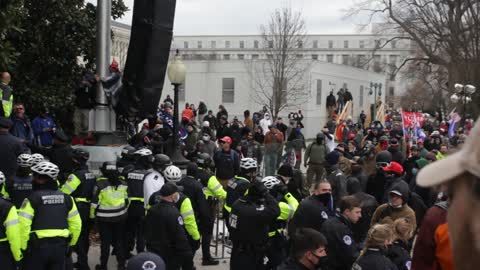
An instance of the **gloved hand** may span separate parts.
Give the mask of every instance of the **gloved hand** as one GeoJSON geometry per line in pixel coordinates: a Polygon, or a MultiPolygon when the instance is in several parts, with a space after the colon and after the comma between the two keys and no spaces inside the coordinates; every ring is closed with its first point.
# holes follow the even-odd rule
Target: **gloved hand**
{"type": "Polygon", "coordinates": [[[73,250],[73,246],[68,246],[66,252],[66,256],[67,258],[71,257],[73,250]]]}
{"type": "Polygon", "coordinates": [[[194,240],[192,243],[192,249],[196,251],[197,250],[200,248],[200,240],[194,240]]]}

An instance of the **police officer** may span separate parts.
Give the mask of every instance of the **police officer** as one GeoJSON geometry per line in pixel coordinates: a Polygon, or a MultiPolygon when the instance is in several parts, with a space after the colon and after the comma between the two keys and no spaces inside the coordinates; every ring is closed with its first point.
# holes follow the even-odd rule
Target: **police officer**
{"type": "Polygon", "coordinates": [[[43,161],[45,161],[45,157],[41,154],[39,153],[35,153],[31,155],[32,159],[32,164],[33,162],[32,166],[37,164],[43,161]]]}
{"type": "Polygon", "coordinates": [[[66,263],[66,254],[69,255],[70,247],[76,244],[80,234],[82,225],[81,219],[74,201],[71,197],[58,190],[58,183],[54,180],[58,178],[59,169],[55,164],[44,161],[32,167],[33,177],[33,192],[24,202],[19,212],[19,221],[22,227],[21,236],[22,241],[21,246],[24,251],[25,259],[22,269],[29,270],[63,270],[66,263]]]}
{"type": "Polygon", "coordinates": [[[101,247],[100,264],[96,266],[97,270],[107,269],[107,265],[110,251],[110,246],[112,242],[115,249],[118,265],[118,269],[125,269],[126,251],[124,238],[125,230],[125,226],[128,210],[128,187],[126,183],[120,179],[119,173],[115,162],[104,162],[100,170],[103,174],[103,178],[99,178],[94,189],[90,211],[90,218],[96,218],[99,229],[101,241],[101,247]]]}
{"type": "MultiPolygon", "coordinates": [[[[3,269],[8,270],[12,270],[16,269],[16,262],[18,262],[22,259],[21,244],[21,240],[20,235],[21,229],[19,223],[16,207],[12,203],[5,199],[0,195],[0,261],[3,269]]],[[[4,184],[6,179],[4,174],[0,171],[0,185],[4,184]]]]}
{"type": "Polygon", "coordinates": [[[164,169],[172,164],[170,159],[167,155],[163,154],[155,154],[152,165],[153,169],[145,178],[144,183],[143,189],[144,195],[144,204],[145,208],[147,208],[150,197],[154,192],[159,191],[164,184],[165,180],[163,174],[164,169]]]}
{"type": "Polygon", "coordinates": [[[292,237],[297,229],[302,228],[311,228],[320,231],[323,223],[327,220],[335,215],[333,204],[333,198],[331,194],[332,190],[331,185],[327,180],[325,180],[315,183],[313,194],[302,201],[301,202],[295,214],[288,227],[289,236],[292,237]]]}
{"type": "MultiPolygon", "coordinates": [[[[228,181],[226,189],[227,195],[224,206],[223,212],[225,220],[228,220],[228,216],[231,211],[231,207],[236,200],[245,195],[249,187],[249,183],[256,179],[257,165],[257,161],[252,158],[243,158],[240,162],[240,171],[239,175],[228,181]]],[[[227,223],[227,228],[230,229],[228,222],[227,223]]]]}
{"type": "MultiPolygon", "coordinates": [[[[136,151],[134,154],[136,157],[135,169],[127,173],[128,195],[130,202],[128,210],[127,227],[127,243],[128,251],[131,252],[136,245],[137,254],[144,251],[145,246],[143,234],[143,222],[145,213],[144,202],[144,179],[149,173],[149,171],[153,158],[151,150],[145,148],[136,151]]],[[[129,253],[126,257],[130,257],[129,253]]]]}
{"type": "MultiPolygon", "coordinates": [[[[203,192],[203,188],[202,184],[197,181],[197,165],[194,163],[189,163],[187,166],[187,175],[182,178],[176,185],[183,187],[183,193],[190,199],[194,212],[196,218],[197,224],[201,225],[208,222],[208,208],[206,200],[203,192]]],[[[197,248],[193,250],[194,254],[199,247],[196,242],[192,243],[192,248],[197,248]]]]}
{"type": "MultiPolygon", "coordinates": [[[[179,194],[178,198],[174,201],[176,206],[180,212],[183,222],[184,227],[187,233],[188,241],[192,250],[197,250],[200,245],[200,235],[197,224],[195,216],[195,212],[193,208],[191,200],[186,195],[181,192],[178,192],[179,194]]],[[[164,174],[167,183],[178,185],[178,183],[182,178],[182,174],[180,169],[174,165],[170,165],[165,169],[164,174]]],[[[150,197],[150,201],[149,203],[150,207],[158,203],[162,200],[161,190],[156,192],[150,197]]],[[[193,255],[192,258],[193,261],[193,255]]]]}
{"type": "Polygon", "coordinates": [[[338,207],[339,211],[336,216],[324,222],[322,226],[321,231],[327,239],[328,257],[328,261],[329,269],[336,270],[347,270],[351,269],[353,264],[359,255],[360,247],[355,241],[353,237],[352,224],[356,223],[361,218],[361,202],[353,196],[346,196],[340,199],[338,207]]]}
{"type": "Polygon", "coordinates": [[[125,175],[124,172],[127,173],[135,168],[135,159],[134,154],[137,150],[132,146],[128,145],[123,148],[121,152],[121,156],[117,161],[117,165],[119,172],[123,175],[125,175]]]}
{"type": "Polygon", "coordinates": [[[230,265],[232,270],[249,269],[254,269],[258,270],[265,269],[266,260],[265,255],[269,238],[268,234],[270,225],[280,214],[280,210],[277,201],[268,193],[268,189],[261,182],[257,181],[249,185],[248,194],[237,200],[232,206],[232,210],[228,221],[230,229],[232,244],[233,244],[230,265]]]}
{"type": "Polygon", "coordinates": [[[165,270],[166,268],[164,260],[159,256],[156,254],[149,252],[144,252],[139,254],[138,254],[133,257],[128,261],[127,266],[127,270],[138,270],[142,269],[149,270],[165,270]]]}
{"type": "Polygon", "coordinates": [[[74,149],[72,153],[72,160],[74,165],[74,171],[68,176],[67,180],[60,190],[66,194],[71,195],[76,203],[82,222],[82,228],[78,242],[75,250],[78,256],[78,259],[76,264],[76,268],[84,270],[89,269],[88,264],[89,236],[89,232],[92,226],[92,223],[89,217],[90,206],[96,181],[95,175],[88,170],[87,162],[90,156],[88,152],[80,149],[74,149]]]}
{"type": "Polygon", "coordinates": [[[14,204],[19,209],[22,203],[32,192],[32,183],[33,177],[31,173],[31,169],[30,169],[33,164],[33,159],[31,155],[25,153],[18,156],[17,160],[18,168],[15,176],[12,177],[11,185],[8,189],[11,200],[14,204]]]}
{"type": "Polygon", "coordinates": [[[288,192],[288,187],[284,184],[275,176],[268,176],[260,180],[268,190],[270,194],[278,203],[280,214],[270,225],[269,231],[268,235],[270,239],[266,255],[268,259],[266,269],[276,269],[287,255],[287,247],[288,245],[287,240],[284,234],[284,230],[286,229],[287,223],[293,216],[299,204],[296,198],[292,194],[288,192]]]}
{"type": "Polygon", "coordinates": [[[200,223],[200,228],[202,236],[202,265],[219,265],[218,261],[213,259],[210,253],[210,244],[213,233],[215,218],[219,199],[225,199],[227,194],[223,187],[210,169],[212,165],[212,160],[209,154],[205,153],[200,153],[196,161],[198,166],[197,177],[200,182],[204,187],[203,191],[208,205],[208,211],[207,215],[208,219],[205,223],[200,223]]]}
{"type": "Polygon", "coordinates": [[[187,234],[184,228],[184,221],[176,204],[179,200],[180,195],[177,186],[172,183],[166,183],[158,193],[158,202],[149,209],[145,219],[145,230],[146,246],[148,251],[160,255],[165,261],[168,270],[193,269],[193,255],[191,247],[187,238],[187,234]]]}

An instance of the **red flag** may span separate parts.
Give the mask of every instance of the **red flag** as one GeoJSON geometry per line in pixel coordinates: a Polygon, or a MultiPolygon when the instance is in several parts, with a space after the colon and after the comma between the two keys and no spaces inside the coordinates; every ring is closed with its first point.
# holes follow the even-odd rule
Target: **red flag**
{"type": "Polygon", "coordinates": [[[402,114],[404,129],[417,126],[418,126],[422,127],[426,120],[422,113],[414,112],[410,112],[402,111],[402,114]]]}

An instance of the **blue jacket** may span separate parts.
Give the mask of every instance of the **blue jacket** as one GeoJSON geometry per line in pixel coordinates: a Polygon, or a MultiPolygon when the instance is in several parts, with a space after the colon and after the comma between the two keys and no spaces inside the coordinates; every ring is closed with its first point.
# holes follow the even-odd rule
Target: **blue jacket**
{"type": "Polygon", "coordinates": [[[11,119],[13,123],[12,127],[10,129],[10,133],[16,137],[20,139],[25,141],[27,143],[32,143],[33,141],[33,132],[29,118],[26,116],[22,119],[13,115],[12,115],[11,119]]]}
{"type": "Polygon", "coordinates": [[[33,131],[35,136],[36,143],[39,145],[44,146],[51,146],[53,143],[53,137],[54,133],[49,131],[44,131],[45,128],[55,128],[56,126],[54,120],[49,116],[43,118],[39,116],[36,116],[32,122],[33,131]]]}

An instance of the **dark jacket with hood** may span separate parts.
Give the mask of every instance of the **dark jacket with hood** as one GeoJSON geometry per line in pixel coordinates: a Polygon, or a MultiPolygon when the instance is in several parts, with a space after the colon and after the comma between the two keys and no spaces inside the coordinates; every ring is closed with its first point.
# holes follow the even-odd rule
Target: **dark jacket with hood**
{"type": "Polygon", "coordinates": [[[402,196],[403,200],[403,205],[397,209],[393,207],[388,203],[383,204],[378,207],[373,215],[371,224],[381,223],[382,220],[388,217],[393,221],[399,218],[405,218],[412,222],[416,228],[416,217],[415,213],[407,204],[409,196],[409,192],[408,185],[404,181],[400,181],[400,182],[394,185],[390,191],[390,192],[395,191],[399,192],[402,196]]]}
{"type": "Polygon", "coordinates": [[[366,239],[373,215],[378,206],[376,199],[372,196],[366,193],[361,190],[361,183],[356,178],[350,177],[347,183],[347,190],[349,195],[352,195],[362,202],[361,208],[362,210],[362,215],[358,222],[352,225],[352,230],[354,234],[354,238],[357,242],[361,243],[366,239]]]}
{"type": "Polygon", "coordinates": [[[327,165],[325,168],[327,174],[326,179],[330,182],[332,189],[332,194],[336,204],[342,197],[347,195],[346,178],[346,177],[343,173],[339,168],[338,165],[327,165]]]}
{"type": "Polygon", "coordinates": [[[333,203],[331,194],[326,193],[319,195],[312,195],[308,197],[301,202],[288,226],[288,230],[290,237],[294,234],[297,229],[302,228],[311,228],[320,231],[321,227],[324,222],[330,218],[336,216],[333,207],[333,203]]]}
{"type": "Polygon", "coordinates": [[[374,248],[369,248],[353,265],[352,269],[357,270],[394,270],[398,269],[394,263],[390,259],[385,256],[385,252],[380,249],[374,248]]]}
{"type": "Polygon", "coordinates": [[[404,242],[400,240],[397,240],[388,248],[386,256],[396,265],[399,270],[410,270],[411,268],[412,260],[411,262],[411,257],[408,250],[409,250],[407,243],[404,242]]]}

